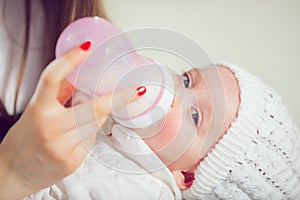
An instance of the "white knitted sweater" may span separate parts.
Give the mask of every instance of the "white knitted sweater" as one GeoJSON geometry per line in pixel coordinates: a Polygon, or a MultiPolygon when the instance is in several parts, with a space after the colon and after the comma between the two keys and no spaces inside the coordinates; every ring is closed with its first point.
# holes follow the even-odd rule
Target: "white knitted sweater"
{"type": "Polygon", "coordinates": [[[290,118],[286,108],[282,103],[281,98],[269,87],[265,85],[262,81],[239,68],[231,64],[225,63],[217,63],[217,65],[222,65],[228,67],[233,71],[238,81],[240,89],[240,99],[241,101],[237,117],[222,139],[200,164],[197,169],[195,175],[195,180],[191,188],[183,192],[184,199],[235,199],[239,200],[248,199],[300,199],[300,135],[298,130],[290,118]]]}

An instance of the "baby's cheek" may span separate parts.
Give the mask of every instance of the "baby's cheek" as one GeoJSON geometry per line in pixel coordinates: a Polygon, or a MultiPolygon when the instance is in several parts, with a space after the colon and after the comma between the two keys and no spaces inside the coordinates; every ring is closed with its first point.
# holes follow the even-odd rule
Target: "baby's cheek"
{"type": "Polygon", "coordinates": [[[161,150],[165,148],[171,144],[176,137],[180,129],[181,123],[181,117],[180,113],[177,112],[179,111],[171,110],[164,119],[155,125],[150,128],[151,136],[149,134],[148,136],[143,138],[144,140],[151,149],[156,152],[161,150]]]}
{"type": "Polygon", "coordinates": [[[166,120],[162,128],[156,136],[157,136],[156,141],[160,144],[159,146],[160,150],[162,148],[168,147],[167,146],[174,141],[178,134],[181,128],[182,120],[181,114],[176,110],[173,110],[167,115],[166,120]]]}
{"type": "Polygon", "coordinates": [[[177,114],[174,112],[172,113],[170,113],[167,117],[165,125],[162,130],[163,133],[162,136],[163,137],[167,140],[170,141],[174,140],[178,133],[181,128],[182,119],[181,115],[177,114]]]}

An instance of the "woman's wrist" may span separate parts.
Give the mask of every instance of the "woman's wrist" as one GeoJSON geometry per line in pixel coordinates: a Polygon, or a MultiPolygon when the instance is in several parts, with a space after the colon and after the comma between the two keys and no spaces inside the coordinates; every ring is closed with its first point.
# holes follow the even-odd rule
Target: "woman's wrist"
{"type": "MultiPolygon", "coordinates": [[[[0,199],[16,199],[12,196],[15,195],[11,192],[13,192],[11,189],[11,181],[9,177],[9,173],[10,173],[6,165],[6,163],[0,151],[0,199]]],[[[1,151],[1,147],[0,149],[1,151]]]]}
{"type": "Polygon", "coordinates": [[[0,199],[7,199],[11,200],[16,199],[22,199],[25,195],[26,194],[22,195],[21,196],[22,188],[18,188],[18,186],[14,185],[15,181],[12,180],[9,175],[3,175],[5,176],[1,176],[0,183],[0,199]]]}
{"type": "Polygon", "coordinates": [[[0,177],[0,199],[13,200],[18,200],[22,199],[31,193],[32,192],[29,192],[24,185],[23,186],[19,180],[9,172],[8,171],[6,175],[0,177]]]}
{"type": "Polygon", "coordinates": [[[23,186],[22,185],[20,181],[19,182],[16,175],[14,175],[14,174],[8,166],[8,164],[6,160],[5,161],[5,156],[3,156],[3,148],[2,150],[0,145],[0,199],[5,199],[9,200],[18,199],[18,200],[23,198],[27,195],[25,187],[23,186]]]}

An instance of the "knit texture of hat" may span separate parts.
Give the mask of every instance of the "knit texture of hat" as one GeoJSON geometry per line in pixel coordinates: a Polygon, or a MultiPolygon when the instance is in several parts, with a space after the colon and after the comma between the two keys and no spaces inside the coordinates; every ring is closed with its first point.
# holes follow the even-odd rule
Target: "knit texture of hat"
{"type": "Polygon", "coordinates": [[[300,199],[300,135],[298,129],[292,121],[285,106],[283,105],[280,97],[274,92],[272,88],[265,85],[261,80],[232,64],[219,62],[215,64],[227,67],[236,75],[240,89],[240,105],[237,117],[231,125],[224,136],[215,146],[203,161],[199,165],[195,172],[195,179],[191,188],[182,192],[184,199],[261,199],[265,200],[270,199],[300,199]]]}

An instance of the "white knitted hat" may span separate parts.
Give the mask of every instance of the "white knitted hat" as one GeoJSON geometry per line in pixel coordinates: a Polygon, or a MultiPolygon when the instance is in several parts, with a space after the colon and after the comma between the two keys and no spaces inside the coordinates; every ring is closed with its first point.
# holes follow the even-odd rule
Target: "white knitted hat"
{"type": "Polygon", "coordinates": [[[195,171],[195,178],[192,187],[182,192],[184,199],[282,199],[287,198],[296,199],[300,194],[300,139],[297,128],[290,123],[286,109],[282,106],[280,97],[275,94],[271,88],[264,85],[262,81],[239,68],[229,63],[220,62],[216,64],[227,67],[236,75],[240,89],[240,104],[237,117],[231,125],[223,137],[208,154],[195,171]],[[288,136],[283,134],[288,132],[292,134],[288,136]],[[283,167],[280,171],[276,166],[283,167]]]}

